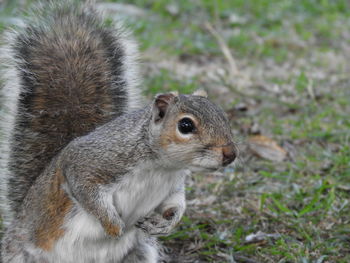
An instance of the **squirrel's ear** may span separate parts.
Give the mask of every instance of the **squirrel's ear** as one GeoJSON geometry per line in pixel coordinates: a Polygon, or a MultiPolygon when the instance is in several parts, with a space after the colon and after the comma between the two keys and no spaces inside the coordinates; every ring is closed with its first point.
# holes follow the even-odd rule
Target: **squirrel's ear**
{"type": "Polygon", "coordinates": [[[154,118],[155,122],[159,122],[165,115],[168,109],[170,104],[172,104],[177,96],[173,93],[168,93],[164,94],[157,94],[154,100],[153,113],[154,111],[154,118]]]}
{"type": "Polygon", "coordinates": [[[206,91],[202,89],[197,89],[199,90],[194,91],[192,95],[197,96],[205,97],[206,99],[208,96],[208,95],[206,91]]]}

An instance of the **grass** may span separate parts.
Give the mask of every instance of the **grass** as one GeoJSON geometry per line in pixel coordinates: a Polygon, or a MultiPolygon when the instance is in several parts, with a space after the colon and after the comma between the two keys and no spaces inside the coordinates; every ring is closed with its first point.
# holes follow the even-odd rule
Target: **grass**
{"type": "MultiPolygon", "coordinates": [[[[174,233],[161,240],[176,256],[173,262],[337,262],[341,263],[350,262],[350,109],[349,47],[350,35],[350,3],[345,0],[242,0],[222,1],[199,0],[193,1],[133,0],[129,1],[117,1],[134,5],[144,11],[144,15],[134,17],[127,16],[128,23],[139,41],[144,55],[145,93],[149,97],[161,91],[174,90],[189,93],[198,88],[207,88],[212,99],[227,109],[232,122],[232,128],[242,149],[240,164],[226,169],[221,175],[193,175],[188,181],[187,195],[188,207],[185,217],[174,233]],[[284,162],[272,162],[253,155],[249,147],[249,138],[257,132],[276,141],[289,153],[284,162]],[[232,78],[222,47],[206,28],[205,23],[210,23],[223,39],[237,65],[239,73],[232,78]],[[259,231],[270,235],[259,241],[247,242],[245,237],[259,231]],[[254,126],[258,126],[258,131],[253,131],[254,126]],[[246,106],[242,111],[239,104],[246,106]]],[[[1,11],[1,18],[14,16],[13,5],[1,11]]],[[[10,23],[2,19],[1,29],[10,23]]]]}

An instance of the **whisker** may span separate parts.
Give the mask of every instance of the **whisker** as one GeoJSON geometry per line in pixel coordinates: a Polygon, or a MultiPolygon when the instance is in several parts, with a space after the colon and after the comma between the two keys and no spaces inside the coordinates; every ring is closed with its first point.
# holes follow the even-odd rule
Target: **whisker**
{"type": "Polygon", "coordinates": [[[232,145],[236,146],[236,143],[232,142],[226,144],[220,145],[207,144],[206,146],[212,148],[219,148],[228,146],[232,145]]]}

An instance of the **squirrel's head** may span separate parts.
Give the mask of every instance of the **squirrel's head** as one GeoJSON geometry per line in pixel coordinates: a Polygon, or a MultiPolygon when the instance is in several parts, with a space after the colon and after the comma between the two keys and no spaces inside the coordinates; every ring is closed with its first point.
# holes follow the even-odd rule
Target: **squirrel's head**
{"type": "Polygon", "coordinates": [[[215,170],[221,167],[229,164],[235,160],[237,153],[237,149],[233,141],[232,135],[228,120],[224,111],[206,98],[205,92],[200,91],[189,95],[180,95],[173,93],[159,94],[154,99],[152,109],[152,118],[150,128],[152,144],[158,146],[154,148],[159,150],[160,157],[164,160],[171,166],[179,166],[193,170],[215,170]]]}

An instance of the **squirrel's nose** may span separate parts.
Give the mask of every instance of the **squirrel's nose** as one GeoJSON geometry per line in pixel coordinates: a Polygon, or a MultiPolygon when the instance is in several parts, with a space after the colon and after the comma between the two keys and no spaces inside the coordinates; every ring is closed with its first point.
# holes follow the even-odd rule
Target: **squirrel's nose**
{"type": "Polygon", "coordinates": [[[233,162],[236,158],[237,153],[236,152],[236,148],[233,143],[223,147],[222,150],[223,158],[222,165],[225,166],[226,166],[233,162]]]}

